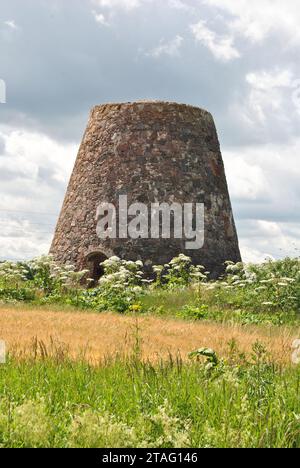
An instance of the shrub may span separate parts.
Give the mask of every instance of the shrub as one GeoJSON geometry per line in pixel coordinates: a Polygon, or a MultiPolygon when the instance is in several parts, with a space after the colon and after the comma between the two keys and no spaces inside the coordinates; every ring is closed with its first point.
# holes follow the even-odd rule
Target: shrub
{"type": "Polygon", "coordinates": [[[101,264],[104,270],[104,275],[100,278],[98,287],[90,290],[83,290],[75,297],[70,300],[70,303],[86,308],[91,308],[100,311],[108,310],[123,313],[129,310],[137,301],[137,297],[141,295],[143,290],[143,273],[142,269],[143,265],[140,261],[134,262],[122,260],[117,257],[112,257],[101,264]]]}
{"type": "Polygon", "coordinates": [[[204,281],[207,279],[206,274],[202,273],[205,269],[202,265],[193,266],[191,258],[183,254],[178,255],[180,256],[174,258],[167,264],[163,266],[159,265],[153,266],[153,270],[156,275],[156,281],[155,286],[160,287],[164,285],[171,289],[181,287],[185,287],[190,284],[204,281]]]}

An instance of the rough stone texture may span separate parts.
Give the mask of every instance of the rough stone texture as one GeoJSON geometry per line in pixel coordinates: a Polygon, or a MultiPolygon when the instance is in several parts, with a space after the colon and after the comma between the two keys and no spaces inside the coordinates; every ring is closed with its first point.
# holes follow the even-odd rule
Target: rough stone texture
{"type": "Polygon", "coordinates": [[[181,252],[191,256],[194,263],[203,265],[215,276],[223,272],[225,260],[240,261],[240,254],[216,128],[211,114],[199,108],[174,103],[148,102],[97,105],[91,112],[89,123],[83,139],[70,181],[50,251],[59,262],[75,264],[78,269],[91,268],[93,261],[114,255],[131,260],[140,259],[147,263],[164,264],[181,252]],[[100,202],[109,202],[118,206],[119,194],[128,194],[128,203],[139,202],[150,204],[154,202],[205,203],[205,244],[201,250],[185,250],[185,239],[179,240],[128,239],[100,240],[96,233],[96,210],[100,202]]]}

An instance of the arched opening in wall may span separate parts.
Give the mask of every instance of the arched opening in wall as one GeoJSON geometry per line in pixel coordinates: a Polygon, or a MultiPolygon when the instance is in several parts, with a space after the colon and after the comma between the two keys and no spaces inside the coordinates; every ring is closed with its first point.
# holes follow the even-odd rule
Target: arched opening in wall
{"type": "Polygon", "coordinates": [[[96,285],[99,280],[104,273],[103,267],[101,265],[108,257],[104,254],[101,252],[94,252],[89,254],[86,258],[86,267],[89,271],[89,277],[95,281],[91,284],[92,287],[96,285]]]}

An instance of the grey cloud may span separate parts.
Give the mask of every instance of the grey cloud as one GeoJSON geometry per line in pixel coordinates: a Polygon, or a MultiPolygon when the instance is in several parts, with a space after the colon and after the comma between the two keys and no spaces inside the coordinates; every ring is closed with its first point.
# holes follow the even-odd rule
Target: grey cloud
{"type": "Polygon", "coordinates": [[[40,166],[38,170],[37,180],[38,178],[38,183],[47,184],[58,189],[64,190],[65,186],[65,184],[61,181],[56,178],[56,171],[53,169],[48,167],[44,167],[40,166]]]}
{"type": "MultiPolygon", "coordinates": [[[[29,126],[49,134],[56,138],[79,140],[84,129],[89,109],[95,104],[110,101],[125,101],[146,98],[153,98],[186,102],[208,108],[215,116],[223,144],[259,141],[266,138],[285,139],[295,130],[291,124],[288,128],[277,124],[274,128],[272,116],[267,129],[249,133],[241,123],[239,114],[229,116],[228,109],[232,103],[242,104],[247,91],[245,80],[246,73],[254,69],[267,68],[274,65],[274,57],[283,65],[290,62],[290,57],[278,49],[278,41],[271,38],[258,54],[256,49],[247,48],[241,41],[241,59],[229,64],[218,63],[207,49],[195,41],[190,29],[191,24],[201,18],[212,18],[212,11],[204,4],[193,12],[171,8],[168,3],[155,1],[144,3],[143,7],[130,12],[115,13],[111,20],[111,27],[103,27],[96,22],[92,14],[92,3],[87,0],[62,0],[50,2],[39,0],[28,0],[25,7],[23,0],[12,0],[3,6],[0,19],[13,18],[20,28],[13,41],[3,41],[0,47],[2,72],[8,86],[8,104],[0,108],[0,119],[8,119],[8,123],[29,126]],[[163,40],[168,42],[177,35],[184,37],[180,57],[164,57],[160,61],[139,52],[154,49],[163,40]]],[[[222,29],[222,22],[214,22],[215,27],[222,29]]]]}
{"type": "Polygon", "coordinates": [[[292,218],[294,222],[300,222],[300,215],[298,211],[299,207],[299,201],[294,204],[288,200],[284,201],[281,205],[274,203],[263,203],[258,199],[255,204],[253,203],[250,204],[246,202],[234,202],[233,207],[236,218],[242,220],[264,220],[278,222],[289,222],[292,218]],[[297,211],[295,212],[296,207],[297,211]]]}
{"type": "MultiPolygon", "coordinates": [[[[246,80],[246,74],[279,69],[290,70],[295,79],[300,78],[299,49],[287,49],[281,35],[272,34],[263,43],[253,44],[240,37],[235,40],[235,46],[240,52],[241,58],[225,64],[216,60],[208,49],[194,39],[190,26],[204,19],[219,36],[226,34],[226,23],[233,18],[224,12],[216,17],[216,10],[200,2],[186,1],[190,9],[170,8],[170,3],[159,0],[143,2],[142,7],[129,11],[105,11],[109,26],[95,22],[92,9],[102,12],[90,0],[11,0],[1,4],[0,21],[0,78],[5,80],[7,85],[7,104],[0,106],[0,121],[12,129],[24,129],[48,135],[56,141],[79,143],[86,125],[90,108],[96,104],[112,101],[128,101],[149,98],[184,102],[206,108],[214,114],[222,149],[234,148],[236,153],[249,162],[249,156],[244,154],[245,149],[270,143],[284,145],[299,137],[300,116],[296,111],[289,87],[282,89],[282,99],[277,110],[265,105],[266,120],[260,121],[254,107],[251,116],[253,122],[251,126],[243,118],[247,109],[251,87],[246,80]],[[152,58],[147,52],[154,50],[162,43],[167,44],[177,36],[183,37],[179,55],[152,58]],[[4,24],[8,20],[14,20],[19,29],[8,28],[4,24]]],[[[270,160],[264,163],[263,152],[259,163],[266,173],[272,191],[250,200],[237,194],[233,198],[233,206],[242,240],[268,236],[257,229],[257,220],[262,219],[278,223],[299,222],[299,203],[300,197],[298,176],[293,171],[275,168],[270,160]]],[[[24,176],[23,183],[19,183],[21,171],[6,168],[1,171],[1,195],[19,201],[25,199],[25,209],[37,200],[42,192],[40,212],[58,212],[64,195],[65,183],[56,176],[56,168],[41,162],[34,183],[24,176]]],[[[284,231],[289,238],[296,237],[296,229],[289,227],[284,231]]],[[[51,230],[55,220],[53,216],[47,228],[39,226],[36,231],[51,230]]],[[[0,158],[6,151],[4,140],[0,138],[0,158]]],[[[260,250],[265,250],[265,242],[256,240],[260,250]]],[[[287,167],[295,161],[286,154],[287,167]]],[[[24,248],[33,251],[34,241],[24,248]]],[[[24,214],[29,220],[35,221],[36,217],[24,214]]],[[[20,251],[25,247],[20,243],[20,251]]]]}
{"type": "Polygon", "coordinates": [[[17,182],[19,180],[24,178],[24,172],[21,170],[17,169],[1,168],[0,173],[0,181],[10,182],[13,181],[17,182]]]}

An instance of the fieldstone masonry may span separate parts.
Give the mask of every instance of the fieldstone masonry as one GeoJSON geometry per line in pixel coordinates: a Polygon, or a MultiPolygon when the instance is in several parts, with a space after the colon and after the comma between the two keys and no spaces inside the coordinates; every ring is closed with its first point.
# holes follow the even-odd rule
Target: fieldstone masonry
{"type": "Polygon", "coordinates": [[[101,273],[98,263],[113,255],[130,260],[143,260],[147,265],[166,263],[181,252],[191,256],[195,264],[203,264],[215,277],[224,271],[224,262],[228,260],[236,262],[241,259],[217,133],[211,114],[199,108],[175,103],[146,101],[120,104],[108,104],[97,106],[91,111],[90,120],[81,145],[65,198],[50,251],[58,262],[75,264],[78,269],[89,268],[96,279],[101,273]],[[154,203],[205,203],[205,246],[199,250],[185,250],[185,239],[115,239],[99,240],[96,231],[96,210],[100,202],[109,202],[118,207],[119,195],[128,195],[128,204],[140,202],[150,205],[154,203]]]}

